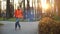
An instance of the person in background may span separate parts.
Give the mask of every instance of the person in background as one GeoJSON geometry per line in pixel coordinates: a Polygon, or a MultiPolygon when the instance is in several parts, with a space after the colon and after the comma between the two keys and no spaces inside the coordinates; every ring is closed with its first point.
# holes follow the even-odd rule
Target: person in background
{"type": "Polygon", "coordinates": [[[19,23],[19,19],[22,18],[23,18],[23,12],[21,8],[21,7],[22,6],[18,7],[15,11],[14,15],[16,19],[15,28],[16,31],[17,27],[18,26],[20,30],[21,26],[19,23]]]}
{"type": "Polygon", "coordinates": [[[3,20],[7,19],[6,18],[6,14],[5,9],[2,13],[3,20]]]}

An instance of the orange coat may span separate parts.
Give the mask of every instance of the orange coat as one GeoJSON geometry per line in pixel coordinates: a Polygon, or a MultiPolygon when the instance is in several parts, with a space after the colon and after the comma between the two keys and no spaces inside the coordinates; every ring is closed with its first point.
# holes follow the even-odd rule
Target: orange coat
{"type": "Polygon", "coordinates": [[[21,9],[19,11],[18,9],[14,11],[16,12],[14,14],[16,18],[23,18],[23,13],[21,9]]]}

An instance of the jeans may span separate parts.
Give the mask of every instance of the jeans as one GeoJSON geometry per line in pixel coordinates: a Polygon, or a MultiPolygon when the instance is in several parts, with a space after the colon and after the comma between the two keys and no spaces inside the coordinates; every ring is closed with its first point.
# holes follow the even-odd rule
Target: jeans
{"type": "Polygon", "coordinates": [[[17,25],[20,29],[19,19],[20,18],[16,18],[15,28],[17,28],[17,25]]]}

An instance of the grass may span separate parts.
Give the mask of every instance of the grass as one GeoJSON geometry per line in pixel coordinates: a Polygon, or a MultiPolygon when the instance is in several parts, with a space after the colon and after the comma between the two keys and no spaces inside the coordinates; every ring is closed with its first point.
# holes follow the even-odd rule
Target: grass
{"type": "Polygon", "coordinates": [[[2,19],[4,18],[0,17],[0,21],[4,20],[2,19]]]}
{"type": "MultiPolygon", "coordinates": [[[[15,22],[16,20],[16,18],[8,18],[10,19],[5,19],[5,21],[11,21],[15,22]]],[[[20,22],[30,22],[29,19],[20,19],[20,22]]],[[[59,21],[60,21],[60,17],[59,17],[55,15],[54,17],[53,15],[54,20],[59,21]]],[[[3,19],[4,18],[0,17],[0,21],[3,21],[3,19]]],[[[40,20],[34,19],[31,21],[38,21],[40,20]]]]}
{"type": "Polygon", "coordinates": [[[11,19],[7,19],[7,21],[15,21],[15,18],[9,18],[11,19]]]}
{"type": "MultiPolygon", "coordinates": [[[[3,20],[2,16],[1,18],[0,16],[0,21],[10,21],[15,22],[16,20],[16,18],[11,18],[3,20]]],[[[28,19],[20,19],[20,22],[32,22],[28,19]]],[[[34,18],[32,21],[36,21],[34,18]]]]}
{"type": "Polygon", "coordinates": [[[55,19],[53,20],[60,21],[60,17],[58,16],[54,16],[53,18],[55,19]]]}
{"type": "MultiPolygon", "coordinates": [[[[14,21],[12,22],[16,21],[16,18],[11,18],[6,21],[14,21]]],[[[24,19],[20,19],[20,22],[26,22],[28,20],[24,19]]]]}
{"type": "Polygon", "coordinates": [[[0,23],[0,27],[1,26],[5,24],[0,23]]]}
{"type": "MultiPolygon", "coordinates": [[[[30,22],[37,21],[39,20],[35,18],[33,19],[20,19],[20,22],[30,22]]],[[[16,21],[16,18],[11,18],[6,21],[16,21]]]]}

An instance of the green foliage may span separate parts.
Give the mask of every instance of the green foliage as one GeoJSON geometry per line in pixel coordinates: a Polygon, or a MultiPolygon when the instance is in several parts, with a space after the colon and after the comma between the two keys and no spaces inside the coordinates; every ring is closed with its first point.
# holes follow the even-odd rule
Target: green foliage
{"type": "Polygon", "coordinates": [[[55,15],[56,16],[53,16],[54,19],[58,21],[60,21],[60,17],[55,15]]]}

